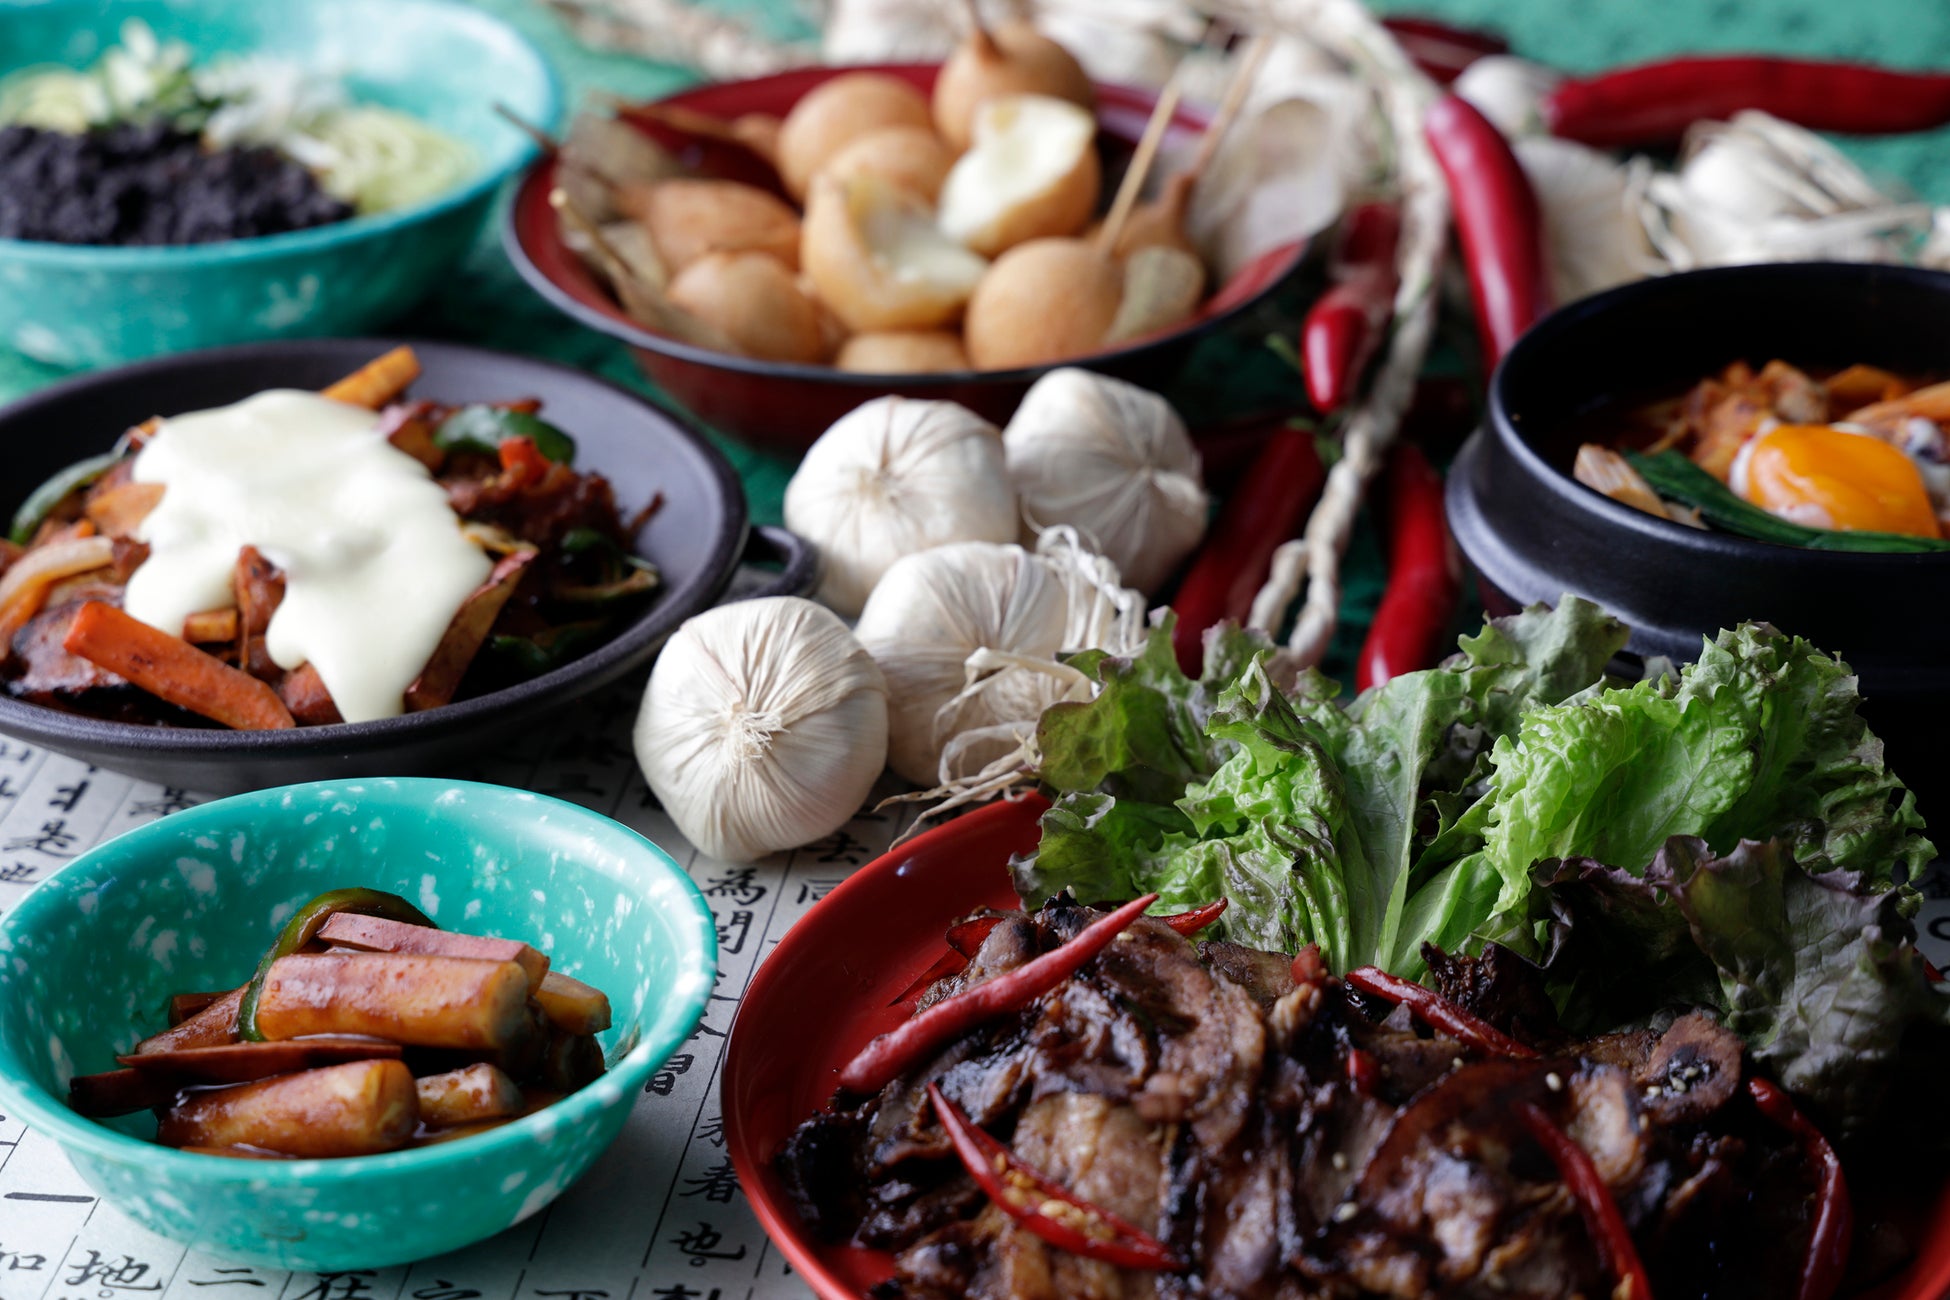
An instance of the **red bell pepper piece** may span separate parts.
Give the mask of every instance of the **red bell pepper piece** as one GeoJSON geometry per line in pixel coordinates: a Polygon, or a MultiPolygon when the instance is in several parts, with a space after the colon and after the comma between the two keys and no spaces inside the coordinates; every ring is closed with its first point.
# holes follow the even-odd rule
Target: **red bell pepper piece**
{"type": "Polygon", "coordinates": [[[505,482],[511,487],[518,488],[537,481],[548,471],[551,463],[539,450],[533,440],[525,436],[516,436],[502,439],[497,448],[505,482]]]}
{"type": "Polygon", "coordinates": [[[1408,15],[1389,15],[1381,19],[1409,57],[1423,73],[1442,85],[1449,85],[1473,62],[1488,55],[1508,53],[1508,43],[1495,33],[1455,26],[1437,19],[1408,15]]]}
{"type": "Polygon", "coordinates": [[[1326,475],[1311,433],[1286,426],[1273,432],[1234,495],[1223,504],[1215,527],[1196,554],[1171,603],[1177,617],[1172,639],[1181,669],[1194,678],[1202,668],[1203,632],[1225,620],[1243,622],[1269,573],[1274,551],[1302,528],[1326,475]]]}
{"type": "Polygon", "coordinates": [[[1019,1010],[1067,980],[1134,923],[1157,898],[1155,893],[1140,897],[1088,925],[1070,941],[1006,973],[938,1002],[893,1030],[877,1036],[839,1072],[839,1087],[855,1093],[875,1093],[914,1065],[979,1024],[1019,1010]]]}
{"type": "Polygon", "coordinates": [[[1845,1272],[1853,1236],[1852,1203],[1840,1160],[1818,1128],[1797,1110],[1786,1091],[1763,1079],[1750,1077],[1745,1087],[1763,1116],[1795,1137],[1818,1173],[1819,1181],[1813,1228],[1806,1248],[1796,1300],[1827,1300],[1837,1292],[1845,1272]]]}
{"type": "Polygon", "coordinates": [[[1432,105],[1425,119],[1425,135],[1446,178],[1472,292],[1486,374],[1524,331],[1551,308],[1552,298],[1546,262],[1541,211],[1527,177],[1505,137],[1477,108],[1453,94],[1432,105]]]}
{"type": "Polygon", "coordinates": [[[1185,1266],[1162,1242],[1113,1214],[1082,1199],[1017,1157],[1009,1148],[976,1125],[933,1084],[928,1084],[927,1093],[956,1153],[978,1186],[1007,1214],[1029,1232],[1058,1249],[1125,1268],[1175,1272],[1185,1266]]]}
{"type": "Polygon", "coordinates": [[[1618,1300],[1653,1300],[1648,1276],[1611,1191],[1588,1154],[1532,1101],[1517,1101],[1514,1112],[1532,1139],[1546,1152],[1578,1206],[1588,1234],[1604,1266],[1619,1280],[1612,1294],[1618,1300]]]}
{"type": "Polygon", "coordinates": [[[1386,588],[1357,660],[1356,690],[1384,683],[1396,675],[1432,666],[1453,645],[1449,635],[1462,594],[1460,561],[1446,522],[1443,480],[1416,445],[1403,442],[1393,447],[1386,470],[1389,575],[1386,588]]]}
{"type": "Polygon", "coordinates": [[[1352,987],[1407,1007],[1428,1025],[1468,1046],[1492,1055],[1522,1059],[1536,1059],[1540,1053],[1423,986],[1390,974],[1375,967],[1367,966],[1348,972],[1344,979],[1352,987]]]}
{"type": "Polygon", "coordinates": [[[1303,324],[1300,338],[1304,377],[1310,401],[1324,415],[1340,409],[1352,396],[1388,325],[1399,280],[1396,262],[1401,220],[1396,204],[1375,202],[1358,205],[1347,214],[1339,244],[1328,269],[1330,287],[1312,304],[1303,324]]]}
{"type": "Polygon", "coordinates": [[[1810,129],[1863,135],[1904,134],[1950,124],[1950,74],[1896,70],[1867,64],[1752,55],[1701,55],[1664,60],[1559,82],[1544,102],[1543,115],[1553,134],[1600,148],[1632,149],[1674,144],[1695,121],[1728,119],[1742,110],[1758,110],[1810,129]]]}

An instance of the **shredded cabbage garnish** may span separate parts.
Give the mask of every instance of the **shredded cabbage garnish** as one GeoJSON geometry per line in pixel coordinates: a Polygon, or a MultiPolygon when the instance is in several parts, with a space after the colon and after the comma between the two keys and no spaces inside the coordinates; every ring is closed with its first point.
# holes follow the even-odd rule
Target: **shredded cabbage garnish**
{"type": "Polygon", "coordinates": [[[121,28],[121,42],[86,69],[40,64],[0,78],[0,125],[13,123],[72,133],[125,121],[164,119],[179,130],[200,132],[207,148],[262,144],[280,150],[312,171],[327,192],[369,214],[416,204],[457,186],[473,168],[474,158],[466,145],[416,117],[387,107],[351,102],[340,80],[285,59],[262,55],[225,58],[194,66],[189,47],[180,41],[161,42],[144,22],[130,18],[121,28]]]}

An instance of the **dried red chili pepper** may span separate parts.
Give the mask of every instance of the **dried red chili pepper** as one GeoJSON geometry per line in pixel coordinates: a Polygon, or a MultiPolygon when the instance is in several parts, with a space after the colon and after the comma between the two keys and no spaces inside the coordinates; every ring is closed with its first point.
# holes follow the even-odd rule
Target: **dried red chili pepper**
{"type": "Polygon", "coordinates": [[[1950,124],[1950,75],[1892,69],[1868,64],[1747,55],[1686,56],[1561,81],[1544,100],[1543,116],[1553,134],[1607,150],[1673,145],[1695,121],[1728,119],[1742,110],[1759,110],[1810,129],[1863,135],[1902,134],[1950,124]]]}
{"type": "Polygon", "coordinates": [[[939,980],[957,973],[967,966],[967,958],[951,950],[940,957],[889,1001],[890,1006],[913,1000],[939,980]]]}
{"type": "Polygon", "coordinates": [[[1813,1227],[1805,1253],[1796,1300],[1827,1300],[1837,1292],[1845,1272],[1853,1236],[1853,1206],[1840,1160],[1818,1128],[1799,1112],[1786,1091],[1765,1080],[1751,1077],[1746,1081],[1747,1091],[1764,1117],[1796,1138],[1819,1178],[1813,1227]]]}
{"type": "Polygon", "coordinates": [[[1158,896],[1148,894],[1091,923],[1068,942],[1016,968],[937,1003],[868,1043],[839,1073],[839,1087],[857,1093],[873,1093],[935,1051],[983,1022],[1019,1010],[1064,982],[1134,923],[1158,896]]]}
{"type": "Polygon", "coordinates": [[[1407,15],[1391,15],[1380,19],[1402,46],[1404,51],[1425,75],[1443,85],[1449,84],[1474,61],[1487,55],[1508,53],[1509,45],[1500,36],[1476,29],[1458,27],[1436,19],[1407,15]]]}
{"type": "Polygon", "coordinates": [[[1328,266],[1329,287],[1312,305],[1303,323],[1300,339],[1303,374],[1310,402],[1324,415],[1338,410],[1354,395],[1360,379],[1387,329],[1399,280],[1396,263],[1401,221],[1399,208],[1392,203],[1375,202],[1358,205],[1347,213],[1337,249],[1328,266]]]}
{"type": "Polygon", "coordinates": [[[1446,522],[1443,479],[1413,443],[1399,443],[1392,449],[1385,473],[1389,573],[1385,591],[1356,663],[1357,690],[1386,682],[1394,676],[1432,666],[1452,644],[1451,630],[1462,593],[1460,561],[1446,522]]]}
{"type": "Polygon", "coordinates": [[[1455,95],[1447,95],[1431,107],[1425,119],[1425,136],[1444,174],[1451,196],[1454,219],[1468,271],[1486,374],[1525,330],[1551,307],[1551,291],[1546,263],[1541,211],[1527,177],[1504,135],[1476,108],[1455,95]]]}
{"type": "Polygon", "coordinates": [[[1351,987],[1408,1007],[1412,1013],[1431,1027],[1473,1048],[1493,1055],[1523,1059],[1536,1059],[1539,1053],[1476,1016],[1421,985],[1392,975],[1375,967],[1367,966],[1348,972],[1344,978],[1351,987]]]}
{"type": "Polygon", "coordinates": [[[1175,1271],[1185,1266],[1163,1243],[1122,1219],[1072,1193],[1016,1156],[1009,1148],[976,1125],[933,1084],[929,1082],[926,1092],[957,1154],[978,1186],[1007,1214],[1029,1232],[1058,1249],[1126,1268],[1175,1271]]]}
{"type": "Polygon", "coordinates": [[[1611,1191],[1588,1154],[1534,1102],[1517,1101],[1514,1112],[1532,1139],[1546,1152],[1577,1204],[1588,1233],[1604,1266],[1620,1283],[1612,1294],[1619,1300],[1653,1300],[1648,1276],[1611,1191]]]}
{"type": "Polygon", "coordinates": [[[1224,503],[1213,530],[1195,556],[1171,603],[1177,617],[1172,640],[1181,670],[1196,678],[1202,667],[1204,631],[1226,620],[1243,622],[1268,575],[1274,550],[1301,530],[1324,482],[1325,473],[1311,432],[1285,426],[1273,432],[1233,496],[1224,503]]]}

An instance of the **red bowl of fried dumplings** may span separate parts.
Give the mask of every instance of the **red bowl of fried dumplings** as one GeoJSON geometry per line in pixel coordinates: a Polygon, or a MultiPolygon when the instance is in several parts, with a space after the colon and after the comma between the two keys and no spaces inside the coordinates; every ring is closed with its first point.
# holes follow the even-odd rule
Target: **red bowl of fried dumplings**
{"type": "MultiPolygon", "coordinates": [[[[823,365],[766,361],[709,350],[655,332],[629,318],[595,274],[562,242],[549,194],[555,183],[556,160],[545,157],[523,176],[504,222],[503,245],[519,273],[536,291],[575,321],[628,344],[647,376],[698,419],[750,445],[791,455],[802,452],[839,417],[872,398],[889,394],[959,403],[992,421],[1005,422],[1031,384],[1050,369],[1071,363],[1154,388],[1174,378],[1199,340],[1225,327],[1285,283],[1298,266],[1305,245],[1288,245],[1263,254],[1217,287],[1191,319],[1169,330],[1084,357],[1026,368],[892,376],[851,373],[823,365]]],[[[697,86],[657,102],[730,120],[745,113],[785,114],[809,91],[844,72],[876,71],[904,79],[928,94],[938,65],[895,65],[872,68],[807,67],[752,80],[697,86]]],[[[1114,85],[1097,85],[1099,143],[1118,164],[1131,152],[1157,100],[1150,92],[1114,85]]],[[[778,189],[769,169],[734,147],[706,144],[648,126],[642,128],[684,158],[697,173],[778,189]]],[[[1203,131],[1207,118],[1196,110],[1180,106],[1165,134],[1166,145],[1190,141],[1203,131]]]]}

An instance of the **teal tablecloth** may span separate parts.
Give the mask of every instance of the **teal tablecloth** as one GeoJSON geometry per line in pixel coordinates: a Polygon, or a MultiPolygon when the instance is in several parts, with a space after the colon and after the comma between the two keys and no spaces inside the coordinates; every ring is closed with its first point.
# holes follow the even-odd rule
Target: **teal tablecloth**
{"type": "MultiPolygon", "coordinates": [[[[1916,67],[1950,67],[1950,0],[1610,0],[1415,0],[1381,7],[1435,14],[1504,31],[1519,53],[1577,71],[1692,49],[1750,49],[1869,59],[1916,67]]],[[[400,332],[539,354],[592,370],[655,397],[621,346],[581,328],[550,308],[520,282],[499,249],[498,228],[490,228],[451,283],[398,327],[400,332]]],[[[684,69],[594,52],[580,45],[539,0],[477,0],[530,34],[555,64],[575,100],[594,88],[641,98],[667,92],[695,78],[684,69]]],[[[1936,202],[1950,202],[1950,131],[1901,139],[1848,144],[1851,151],[1876,173],[1896,177],[1936,202]]],[[[1298,398],[1297,379],[1265,358],[1243,368],[1230,356],[1189,376],[1180,397],[1182,404],[1240,409],[1279,393],[1298,398]]],[[[1344,619],[1348,625],[1330,667],[1342,662],[1373,605],[1381,574],[1378,549],[1364,528],[1354,541],[1344,619]]],[[[790,463],[719,440],[746,484],[756,521],[777,523],[790,463]]],[[[63,377],[56,371],[0,349],[0,401],[63,377]]],[[[744,0],[726,8],[775,16],[780,32],[805,30],[791,0],[744,0]]],[[[1192,410],[1193,421],[1215,412],[1192,410]]]]}

